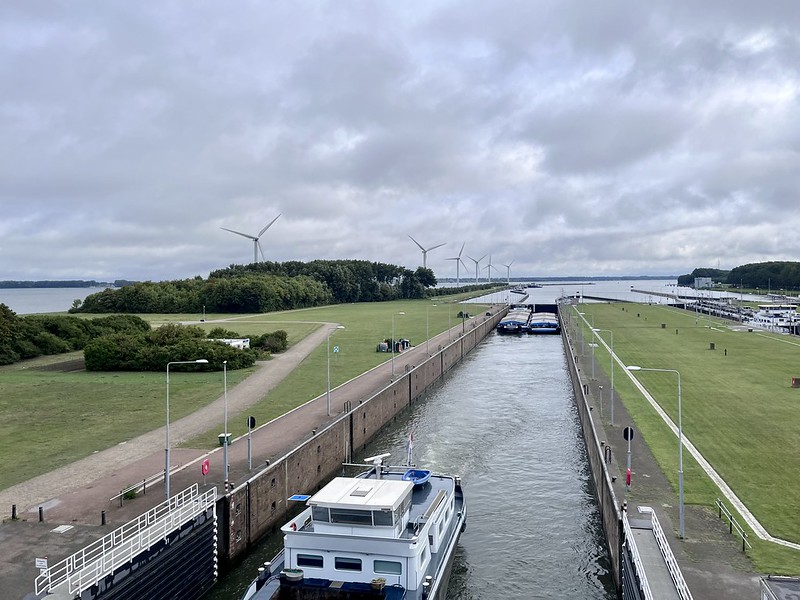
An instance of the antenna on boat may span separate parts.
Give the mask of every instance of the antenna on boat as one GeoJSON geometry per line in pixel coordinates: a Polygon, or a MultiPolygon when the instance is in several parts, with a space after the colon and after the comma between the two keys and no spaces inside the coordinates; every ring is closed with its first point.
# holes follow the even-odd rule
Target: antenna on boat
{"type": "Polygon", "coordinates": [[[376,473],[376,479],[381,479],[383,459],[388,458],[392,453],[385,453],[383,454],[367,458],[363,461],[366,463],[372,463],[375,469],[376,473]]]}

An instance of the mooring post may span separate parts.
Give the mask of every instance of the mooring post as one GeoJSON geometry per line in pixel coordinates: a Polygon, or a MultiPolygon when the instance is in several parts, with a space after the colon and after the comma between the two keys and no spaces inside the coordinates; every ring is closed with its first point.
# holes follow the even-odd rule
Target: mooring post
{"type": "Polygon", "coordinates": [[[14,504],[12,506],[12,520],[17,520],[17,506],[18,505],[14,504]]]}
{"type": "Polygon", "coordinates": [[[43,508],[44,507],[40,506],[38,507],[39,521],[39,522],[43,522],[44,519],[43,508]]]}
{"type": "Polygon", "coordinates": [[[101,525],[104,526],[106,525],[106,511],[104,510],[102,511],[101,512],[101,525]]]}

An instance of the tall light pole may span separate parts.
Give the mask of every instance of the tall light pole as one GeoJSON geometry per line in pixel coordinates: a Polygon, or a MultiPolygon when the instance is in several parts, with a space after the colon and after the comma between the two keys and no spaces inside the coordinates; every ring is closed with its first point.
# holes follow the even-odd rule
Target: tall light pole
{"type": "Polygon", "coordinates": [[[225,492],[228,492],[229,471],[228,456],[228,425],[227,384],[227,360],[223,361],[224,385],[224,422],[223,445],[224,477],[225,492]]]}
{"type": "MultiPolygon", "coordinates": [[[[331,388],[330,375],[330,337],[334,330],[333,329],[328,333],[327,340],[327,384],[326,407],[326,412],[327,416],[331,416],[331,399],[330,392],[331,388]]],[[[345,327],[341,325],[337,325],[336,329],[345,329],[345,327]]]]}
{"type": "MultiPolygon", "coordinates": [[[[591,317],[591,328],[594,329],[594,323],[593,314],[589,314],[588,316],[591,317]]],[[[583,355],[584,351],[584,337],[586,337],[582,335],[582,350],[581,354],[583,355]]],[[[578,314],[583,317],[584,317],[584,321],[587,314],[584,312],[579,312],[578,314]]],[[[582,328],[581,326],[581,330],[582,332],[582,328]]]]}
{"type": "Polygon", "coordinates": [[[683,472],[682,449],[683,445],[682,440],[682,415],[680,374],[678,370],[670,369],[647,368],[638,366],[627,366],[627,371],[644,371],[674,373],[677,377],[678,416],[679,463],[679,528],[680,538],[684,539],[684,483],[683,472]]]}
{"type": "Polygon", "coordinates": [[[608,329],[600,329],[592,328],[593,333],[603,332],[607,332],[610,334],[611,342],[610,346],[611,368],[611,378],[610,401],[610,422],[611,426],[614,426],[614,396],[615,392],[614,381],[614,352],[613,331],[608,329]]]}
{"type": "Polygon", "coordinates": [[[168,362],[166,368],[166,418],[165,441],[165,490],[166,500],[170,499],[170,451],[169,428],[170,423],[169,392],[169,371],[171,365],[182,364],[207,364],[209,360],[203,359],[198,359],[193,361],[176,361],[168,362]]]}
{"type": "Polygon", "coordinates": [[[436,304],[426,306],[426,353],[430,356],[429,349],[429,309],[431,306],[436,307],[436,304]]]}
{"type": "Polygon", "coordinates": [[[391,342],[392,346],[391,359],[391,368],[392,376],[393,378],[395,373],[394,368],[395,343],[395,337],[394,330],[395,332],[394,324],[394,320],[396,315],[405,315],[405,312],[401,311],[395,314],[392,314],[392,333],[391,338],[392,336],[391,342]]]}

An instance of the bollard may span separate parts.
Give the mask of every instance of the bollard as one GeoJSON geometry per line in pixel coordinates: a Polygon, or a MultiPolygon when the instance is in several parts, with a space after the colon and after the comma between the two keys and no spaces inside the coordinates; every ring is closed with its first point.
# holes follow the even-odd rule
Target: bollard
{"type": "Polygon", "coordinates": [[[102,511],[101,512],[101,525],[104,526],[106,525],[106,511],[104,510],[102,511]]]}
{"type": "Polygon", "coordinates": [[[38,507],[39,521],[39,522],[43,522],[44,519],[43,508],[44,507],[40,506],[38,507]]]}
{"type": "Polygon", "coordinates": [[[12,506],[12,520],[17,520],[17,505],[15,504],[13,505],[12,506]]]}

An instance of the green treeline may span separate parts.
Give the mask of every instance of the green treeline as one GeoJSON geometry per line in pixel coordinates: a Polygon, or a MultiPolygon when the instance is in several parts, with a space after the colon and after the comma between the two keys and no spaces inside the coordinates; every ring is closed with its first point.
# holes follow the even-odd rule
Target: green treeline
{"type": "Polygon", "coordinates": [[[288,347],[287,333],[281,330],[261,335],[246,336],[233,331],[217,328],[207,334],[199,327],[168,324],[153,330],[147,321],[133,315],[118,315],[89,319],[60,315],[37,315],[19,316],[4,304],[0,304],[0,364],[10,364],[26,359],[83,350],[87,370],[163,370],[168,362],[206,358],[210,363],[193,367],[220,371],[224,360],[230,369],[250,367],[257,359],[268,357],[270,353],[283,351],[288,347]],[[250,338],[250,348],[242,351],[216,339],[250,338]]]}
{"type": "Polygon", "coordinates": [[[247,265],[235,265],[212,272],[206,280],[200,277],[183,280],[133,283],[119,289],[107,289],[76,302],[69,312],[98,313],[197,313],[203,311],[229,313],[258,313],[318,306],[336,303],[368,302],[425,297],[427,288],[437,285],[432,270],[420,268],[414,271],[393,265],[357,260],[342,260],[328,261],[318,260],[307,263],[297,261],[256,263],[247,265]]]}
{"type": "Polygon", "coordinates": [[[717,269],[697,268],[690,274],[678,277],[678,285],[693,286],[695,277],[711,277],[714,282],[725,284],[735,287],[768,289],[779,290],[777,289],[794,290],[800,289],[800,262],[788,261],[774,261],[770,262],[754,263],[739,266],[727,271],[717,269]]]}

